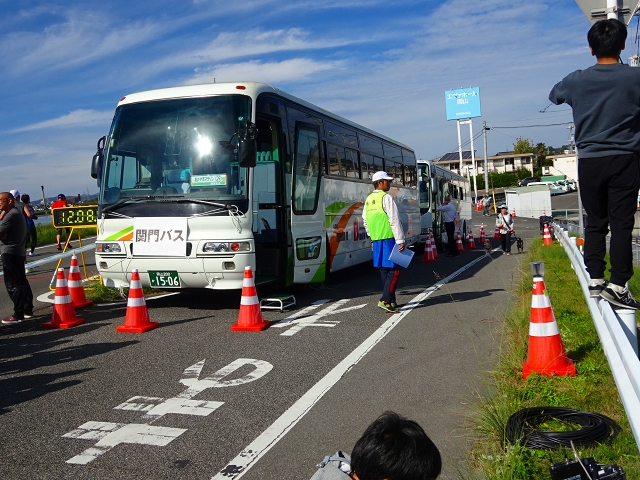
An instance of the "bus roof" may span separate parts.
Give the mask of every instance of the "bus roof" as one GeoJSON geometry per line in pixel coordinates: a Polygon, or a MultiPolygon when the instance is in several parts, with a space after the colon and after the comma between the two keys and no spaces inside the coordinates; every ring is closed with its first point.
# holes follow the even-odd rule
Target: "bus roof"
{"type": "Polygon", "coordinates": [[[160,100],[197,97],[203,97],[215,95],[244,94],[255,98],[264,93],[272,93],[346,124],[370,134],[391,142],[413,152],[413,149],[397,141],[308,102],[266,83],[250,82],[232,82],[179,86],[138,92],[126,95],[119,101],[117,106],[160,100]]]}

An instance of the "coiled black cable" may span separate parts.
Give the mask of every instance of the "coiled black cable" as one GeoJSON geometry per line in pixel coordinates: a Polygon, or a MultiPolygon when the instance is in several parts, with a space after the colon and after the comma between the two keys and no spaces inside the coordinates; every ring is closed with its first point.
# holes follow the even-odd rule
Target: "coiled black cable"
{"type": "Polygon", "coordinates": [[[571,445],[587,447],[612,441],[620,431],[618,424],[610,418],[600,414],[559,407],[534,407],[523,409],[512,415],[507,421],[505,434],[508,441],[513,444],[519,441],[523,446],[536,449],[553,449],[561,447],[571,447],[571,445]],[[538,430],[537,427],[551,419],[555,419],[563,423],[580,425],[582,429],[563,431],[546,431],[538,430]]]}

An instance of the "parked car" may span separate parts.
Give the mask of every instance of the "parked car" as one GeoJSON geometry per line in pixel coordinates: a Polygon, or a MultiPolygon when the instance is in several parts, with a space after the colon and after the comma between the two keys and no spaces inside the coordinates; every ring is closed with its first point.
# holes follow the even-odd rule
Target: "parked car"
{"type": "Polygon", "coordinates": [[[559,186],[555,182],[547,181],[542,181],[538,182],[532,182],[528,183],[527,187],[541,186],[545,186],[549,189],[552,196],[562,194],[566,192],[563,187],[559,186]]]}
{"type": "Polygon", "coordinates": [[[538,182],[540,179],[536,177],[526,177],[520,181],[518,185],[521,187],[527,186],[529,183],[534,182],[538,182]]]}
{"type": "Polygon", "coordinates": [[[559,181],[557,181],[552,183],[552,188],[556,188],[561,189],[563,193],[567,193],[571,191],[569,185],[563,180],[559,181]]]}

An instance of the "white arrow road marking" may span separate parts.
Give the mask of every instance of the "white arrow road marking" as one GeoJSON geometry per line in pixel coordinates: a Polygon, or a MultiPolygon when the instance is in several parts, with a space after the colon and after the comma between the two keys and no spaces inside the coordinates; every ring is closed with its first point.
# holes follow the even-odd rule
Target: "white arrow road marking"
{"type": "Polygon", "coordinates": [[[186,431],[185,429],[151,426],[147,424],[121,424],[101,422],[87,422],[74,431],[67,433],[63,437],[95,440],[97,438],[101,438],[94,446],[71,458],[66,463],[85,465],[118,445],[123,443],[159,446],[165,446],[186,431]]]}
{"type": "Polygon", "coordinates": [[[183,377],[179,382],[189,387],[175,397],[166,399],[157,397],[136,396],[117,406],[113,409],[144,412],[142,418],[150,421],[145,424],[128,424],[104,422],[87,422],[71,432],[63,435],[63,437],[98,441],[94,446],[68,460],[67,463],[85,465],[116,446],[122,443],[164,446],[187,430],[149,425],[169,413],[188,415],[207,416],[225,403],[225,402],[193,400],[196,395],[210,388],[221,388],[245,384],[261,378],[273,369],[273,365],[262,360],[239,358],[211,375],[199,380],[205,360],[200,361],[184,370],[183,377]],[[251,365],[255,368],[246,375],[235,379],[226,380],[224,379],[240,368],[251,365]]]}
{"type": "Polygon", "coordinates": [[[343,376],[349,371],[407,315],[418,305],[445,284],[489,256],[480,256],[444,279],[421,292],[402,308],[400,312],[391,316],[378,329],[356,348],[287,410],[271,425],[250,444],[246,447],[217,474],[211,480],[238,480],[261,458],[284,437],[343,376]]]}
{"type": "Polygon", "coordinates": [[[362,308],[367,305],[365,304],[339,309],[338,308],[348,302],[350,299],[341,299],[315,314],[307,316],[302,316],[316,309],[323,304],[330,300],[321,300],[316,302],[295,315],[288,318],[277,324],[272,325],[272,327],[291,327],[279,335],[283,336],[292,336],[308,326],[331,327],[335,327],[340,321],[326,321],[319,323],[317,322],[327,316],[341,313],[362,308]],[[290,320],[286,323],[281,323],[288,320],[290,320]]]}
{"type": "Polygon", "coordinates": [[[309,306],[298,312],[282,320],[270,323],[270,328],[281,328],[289,326],[292,322],[292,320],[306,316],[312,311],[317,309],[322,305],[331,301],[330,299],[322,299],[314,302],[309,306]]]}

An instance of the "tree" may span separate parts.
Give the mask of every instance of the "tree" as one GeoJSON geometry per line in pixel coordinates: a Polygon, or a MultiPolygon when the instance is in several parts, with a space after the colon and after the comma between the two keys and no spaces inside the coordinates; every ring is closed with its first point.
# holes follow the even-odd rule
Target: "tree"
{"type": "Polygon", "coordinates": [[[545,164],[546,160],[546,154],[549,149],[548,149],[544,143],[537,143],[534,150],[535,157],[535,175],[540,175],[542,172],[542,168],[545,164]]]}
{"type": "Polygon", "coordinates": [[[534,153],[534,148],[532,144],[531,140],[522,137],[518,137],[514,145],[514,149],[513,153],[516,154],[530,153],[534,153]]]}

